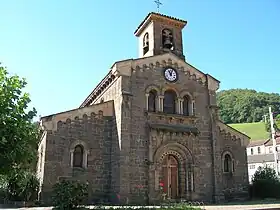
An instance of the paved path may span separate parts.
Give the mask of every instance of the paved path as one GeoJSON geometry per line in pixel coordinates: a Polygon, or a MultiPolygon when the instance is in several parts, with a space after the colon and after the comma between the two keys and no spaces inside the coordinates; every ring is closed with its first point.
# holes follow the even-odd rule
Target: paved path
{"type": "MultiPolygon", "coordinates": [[[[204,209],[207,210],[280,210],[280,204],[258,204],[254,205],[233,205],[215,206],[205,206],[204,209]]],[[[50,210],[53,208],[51,207],[36,207],[32,208],[16,208],[4,209],[7,210],[25,210],[23,209],[32,210],[50,210]]],[[[90,209],[94,209],[94,206],[89,206],[90,209]]]]}
{"type": "Polygon", "coordinates": [[[237,210],[235,209],[244,210],[270,210],[268,209],[275,210],[280,210],[280,204],[258,204],[254,205],[233,205],[215,206],[206,206],[205,209],[208,210],[237,210]]]}

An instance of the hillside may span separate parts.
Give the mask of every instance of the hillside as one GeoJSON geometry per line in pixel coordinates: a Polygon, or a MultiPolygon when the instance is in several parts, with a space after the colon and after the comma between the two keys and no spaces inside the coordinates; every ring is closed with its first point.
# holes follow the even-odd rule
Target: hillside
{"type": "Polygon", "coordinates": [[[228,125],[241,132],[251,137],[251,141],[258,140],[263,140],[269,138],[269,134],[265,129],[265,123],[261,122],[256,122],[258,123],[246,123],[232,124],[228,124],[228,125]]]}
{"type": "Polygon", "coordinates": [[[228,90],[224,90],[217,93],[217,104],[220,108],[219,113],[222,121],[228,124],[239,123],[248,123],[259,122],[263,120],[264,115],[267,115],[269,111],[269,107],[271,107],[273,112],[275,116],[280,113],[280,95],[276,93],[272,93],[258,92],[254,90],[244,89],[232,89],[228,90]]]}

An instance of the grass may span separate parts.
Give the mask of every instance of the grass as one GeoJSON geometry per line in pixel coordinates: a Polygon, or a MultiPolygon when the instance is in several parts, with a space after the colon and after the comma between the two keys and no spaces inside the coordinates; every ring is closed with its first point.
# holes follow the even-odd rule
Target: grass
{"type": "Polygon", "coordinates": [[[245,134],[250,137],[251,137],[251,141],[258,140],[264,140],[268,138],[269,137],[269,133],[265,131],[265,123],[263,122],[259,122],[255,123],[248,123],[232,124],[228,124],[228,125],[241,132],[245,134]]]}

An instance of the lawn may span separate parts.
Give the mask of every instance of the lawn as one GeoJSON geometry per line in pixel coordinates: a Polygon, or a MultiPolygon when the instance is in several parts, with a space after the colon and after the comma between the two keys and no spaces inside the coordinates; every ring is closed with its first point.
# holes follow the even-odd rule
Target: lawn
{"type": "Polygon", "coordinates": [[[265,131],[265,123],[261,122],[257,122],[259,123],[248,123],[232,124],[228,124],[228,125],[241,132],[251,137],[251,141],[256,140],[264,140],[268,138],[269,137],[269,133],[265,131]]]}

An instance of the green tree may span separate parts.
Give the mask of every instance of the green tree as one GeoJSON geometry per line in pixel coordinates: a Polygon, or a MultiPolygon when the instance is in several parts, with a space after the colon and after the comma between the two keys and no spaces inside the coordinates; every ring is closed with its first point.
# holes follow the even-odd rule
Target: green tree
{"type": "Polygon", "coordinates": [[[39,136],[38,128],[36,124],[32,122],[33,117],[36,116],[36,111],[34,108],[27,112],[28,104],[31,102],[28,94],[22,91],[27,84],[24,78],[22,79],[15,75],[12,76],[8,74],[7,70],[0,64],[0,152],[0,174],[10,174],[14,169],[19,168],[24,169],[29,168],[31,164],[33,165],[36,160],[37,152],[38,134],[39,136]]]}
{"type": "Polygon", "coordinates": [[[280,183],[279,178],[276,173],[275,170],[269,167],[259,167],[257,171],[255,173],[252,179],[252,192],[254,197],[261,198],[279,198],[280,194],[280,183]]]}
{"type": "Polygon", "coordinates": [[[228,90],[224,90],[217,93],[217,103],[220,108],[220,116],[222,120],[226,123],[243,123],[258,122],[262,120],[264,115],[268,114],[268,107],[271,106],[274,111],[280,113],[280,95],[275,93],[270,93],[258,92],[254,90],[244,89],[232,89],[228,90]]]}
{"type": "MultiPolygon", "coordinates": [[[[279,133],[280,131],[280,120],[276,119],[274,122],[274,127],[275,131],[279,133]]],[[[266,131],[270,133],[271,131],[271,126],[269,118],[266,123],[266,131]]]]}

